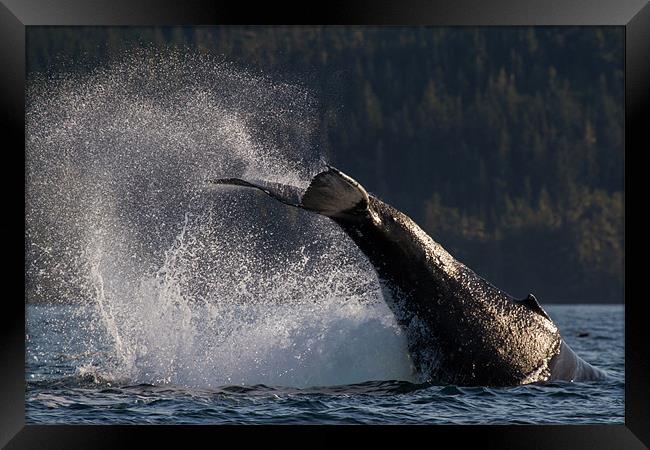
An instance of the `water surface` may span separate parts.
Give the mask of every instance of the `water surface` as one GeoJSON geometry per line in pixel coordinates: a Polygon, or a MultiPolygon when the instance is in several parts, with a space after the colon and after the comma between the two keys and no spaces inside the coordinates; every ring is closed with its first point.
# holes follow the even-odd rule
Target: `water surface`
{"type": "MultiPolygon", "coordinates": [[[[115,347],[110,338],[100,327],[86,327],[79,306],[27,306],[26,423],[109,424],[247,424],[525,424],[583,424],[624,422],[624,309],[622,305],[548,305],[546,309],[576,352],[587,361],[609,373],[612,379],[602,382],[558,382],[501,388],[421,384],[403,380],[368,379],[358,383],[330,386],[282,386],[262,384],[229,384],[202,387],[198,378],[187,377],[170,382],[165,380],[141,382],[144,373],[138,373],[139,380],[130,380],[110,372],[117,366],[113,360],[115,347]]],[[[336,344],[332,336],[325,336],[320,348],[336,344]]],[[[343,361],[331,361],[341,367],[349,363],[350,355],[342,354],[343,361]]],[[[361,338],[369,345],[381,332],[361,338]]],[[[372,366],[358,367],[365,377],[372,366]]],[[[390,325],[385,324],[385,333],[396,333],[390,325]]],[[[319,371],[318,365],[311,364],[305,370],[319,371]]],[[[351,333],[362,333],[362,328],[349,328],[351,333]]],[[[377,351],[395,352],[400,350],[396,347],[377,351]]],[[[196,362],[197,370],[202,369],[201,362],[196,362]]],[[[337,359],[333,351],[328,358],[337,359]]],[[[310,379],[305,371],[303,381],[310,379]]]]}

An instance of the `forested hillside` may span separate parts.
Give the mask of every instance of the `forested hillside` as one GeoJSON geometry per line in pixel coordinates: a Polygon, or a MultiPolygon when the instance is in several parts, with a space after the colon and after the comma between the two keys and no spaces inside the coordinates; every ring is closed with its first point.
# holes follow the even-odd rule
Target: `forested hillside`
{"type": "Polygon", "coordinates": [[[179,44],[224,57],[239,67],[310,87],[319,103],[319,131],[314,143],[332,163],[362,182],[371,192],[409,214],[453,254],[491,282],[519,297],[534,292],[542,303],[554,301],[622,301],[624,286],[624,32],[622,27],[486,27],[482,28],[320,27],[227,27],[213,28],[66,28],[28,27],[28,71],[44,72],[83,57],[86,70],[133,46],[179,44]]]}

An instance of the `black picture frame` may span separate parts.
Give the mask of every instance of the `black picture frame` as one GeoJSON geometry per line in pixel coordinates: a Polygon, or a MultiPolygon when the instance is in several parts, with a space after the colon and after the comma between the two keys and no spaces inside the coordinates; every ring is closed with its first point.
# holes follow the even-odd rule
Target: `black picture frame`
{"type": "MultiPolygon", "coordinates": [[[[25,27],[43,25],[202,25],[243,24],[456,25],[611,25],[625,27],[625,144],[627,150],[634,147],[633,158],[638,161],[642,149],[649,149],[646,129],[650,96],[650,6],[646,0],[469,0],[335,1],[300,5],[289,3],[265,2],[258,5],[233,2],[150,0],[143,1],[125,0],[0,0],[1,97],[0,120],[5,144],[2,180],[5,205],[2,226],[4,241],[4,285],[19,289],[20,280],[24,280],[24,248],[17,237],[24,233],[24,196],[18,187],[24,187],[25,101],[25,27]]],[[[0,353],[2,363],[0,373],[0,445],[10,448],[119,448],[140,440],[152,447],[180,438],[181,442],[196,442],[205,437],[214,443],[233,433],[240,440],[252,437],[265,439],[282,431],[292,442],[310,446],[316,432],[321,444],[338,444],[342,434],[385,441],[391,437],[412,439],[426,437],[441,443],[446,439],[455,447],[473,443],[484,448],[592,448],[646,448],[650,443],[650,398],[647,385],[650,377],[647,347],[648,332],[642,308],[645,299],[626,295],[625,308],[625,425],[424,426],[367,427],[294,426],[288,427],[176,426],[107,426],[25,425],[25,303],[14,289],[5,289],[0,322],[0,353]]],[[[629,188],[635,169],[627,159],[625,167],[626,191],[634,197],[641,196],[629,188]]],[[[626,234],[637,217],[626,207],[626,234]]],[[[629,291],[631,277],[625,277],[629,291]]]]}

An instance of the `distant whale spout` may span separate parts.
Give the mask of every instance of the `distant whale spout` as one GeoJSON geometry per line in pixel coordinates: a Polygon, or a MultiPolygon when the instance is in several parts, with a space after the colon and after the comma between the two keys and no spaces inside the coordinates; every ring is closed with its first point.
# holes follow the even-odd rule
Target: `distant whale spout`
{"type": "Polygon", "coordinates": [[[367,257],[391,293],[386,300],[408,340],[409,351],[417,371],[424,380],[466,385],[505,386],[552,380],[598,380],[607,377],[605,373],[579,358],[563,340],[558,329],[532,294],[520,301],[495,287],[458,261],[428,235],[408,216],[371,195],[355,180],[329,165],[327,170],[316,175],[306,190],[274,183],[246,181],[234,178],[213,180],[215,184],[226,184],[257,188],[279,201],[329,217],[341,227],[367,257]]]}

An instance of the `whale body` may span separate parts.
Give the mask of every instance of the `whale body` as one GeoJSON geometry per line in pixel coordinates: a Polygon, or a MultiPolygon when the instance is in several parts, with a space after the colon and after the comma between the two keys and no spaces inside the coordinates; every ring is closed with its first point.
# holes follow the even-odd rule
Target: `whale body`
{"type": "Polygon", "coordinates": [[[517,299],[495,287],[452,256],[406,215],[371,195],[357,181],[329,165],[326,170],[315,176],[306,190],[291,186],[261,181],[250,181],[234,178],[211,180],[212,183],[256,188],[283,203],[327,216],[340,226],[372,263],[383,285],[389,292],[385,299],[407,339],[409,352],[415,369],[422,381],[448,383],[458,385],[507,386],[554,380],[580,381],[605,379],[608,375],[583,360],[566,344],[556,326],[531,293],[524,299],[517,299]]]}

